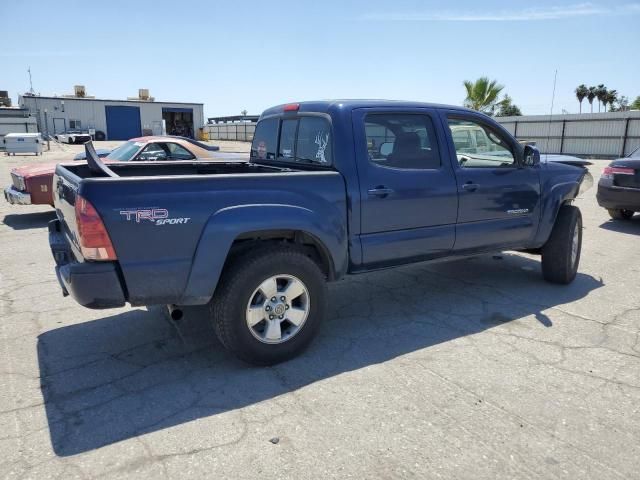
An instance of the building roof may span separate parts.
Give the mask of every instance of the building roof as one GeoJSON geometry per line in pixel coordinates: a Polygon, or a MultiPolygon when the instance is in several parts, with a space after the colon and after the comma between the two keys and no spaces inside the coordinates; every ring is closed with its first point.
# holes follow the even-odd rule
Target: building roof
{"type": "Polygon", "coordinates": [[[96,98],[56,96],[25,95],[20,95],[20,99],[27,99],[31,98],[40,99],[48,99],[68,101],[90,101],[113,102],[122,102],[144,104],[172,104],[195,105],[203,105],[203,103],[193,102],[162,101],[158,101],[132,100],[96,98]]]}
{"type": "Polygon", "coordinates": [[[29,110],[25,108],[15,107],[0,107],[0,117],[29,117],[29,110]]]}

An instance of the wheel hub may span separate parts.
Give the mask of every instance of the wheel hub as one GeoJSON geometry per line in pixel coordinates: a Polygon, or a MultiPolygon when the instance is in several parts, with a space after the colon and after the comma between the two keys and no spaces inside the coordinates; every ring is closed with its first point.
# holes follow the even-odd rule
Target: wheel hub
{"type": "Polygon", "coordinates": [[[279,316],[284,314],[286,310],[285,304],[283,303],[279,303],[275,305],[273,309],[274,314],[279,316]]]}
{"type": "Polygon", "coordinates": [[[279,274],[266,279],[254,291],[249,300],[246,312],[246,323],[252,335],[261,342],[271,344],[283,343],[298,333],[306,320],[310,310],[310,298],[308,290],[302,281],[296,277],[285,274],[279,274]]]}

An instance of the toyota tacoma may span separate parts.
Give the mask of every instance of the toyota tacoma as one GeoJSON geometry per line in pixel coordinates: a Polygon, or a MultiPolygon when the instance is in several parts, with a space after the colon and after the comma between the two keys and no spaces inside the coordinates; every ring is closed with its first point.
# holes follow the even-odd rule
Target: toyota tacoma
{"type": "Polygon", "coordinates": [[[541,253],[542,276],[548,281],[565,285],[574,279],[579,265],[582,236],[582,217],[574,202],[588,173],[584,168],[558,163],[544,163],[534,146],[522,145],[489,116],[463,108],[411,102],[350,100],[294,103],[269,108],[260,116],[247,163],[200,162],[102,163],[87,143],[87,161],[57,166],[53,184],[57,218],[49,224],[49,240],[63,294],[90,308],[167,304],[174,318],[179,318],[181,306],[209,304],[210,319],[224,346],[244,361],[265,365],[292,358],[310,343],[327,311],[327,283],[350,275],[416,262],[454,259],[503,250],[522,250],[541,253]],[[482,130],[481,141],[470,141],[458,132],[482,130]]]}

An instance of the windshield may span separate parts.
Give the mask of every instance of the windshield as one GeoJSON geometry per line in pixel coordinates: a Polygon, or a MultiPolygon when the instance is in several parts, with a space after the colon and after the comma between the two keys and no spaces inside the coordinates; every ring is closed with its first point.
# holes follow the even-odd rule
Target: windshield
{"type": "Polygon", "coordinates": [[[121,161],[130,161],[144,144],[140,142],[136,142],[128,141],[123,144],[111,152],[106,158],[110,160],[121,161]]]}

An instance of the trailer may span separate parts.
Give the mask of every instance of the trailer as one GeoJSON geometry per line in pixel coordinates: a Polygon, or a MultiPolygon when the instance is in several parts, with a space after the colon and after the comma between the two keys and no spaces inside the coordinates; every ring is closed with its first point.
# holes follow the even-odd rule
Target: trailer
{"type": "Polygon", "coordinates": [[[3,142],[5,149],[7,155],[19,153],[34,153],[37,155],[41,155],[43,151],[43,140],[40,133],[10,133],[4,136],[3,142]]]}

